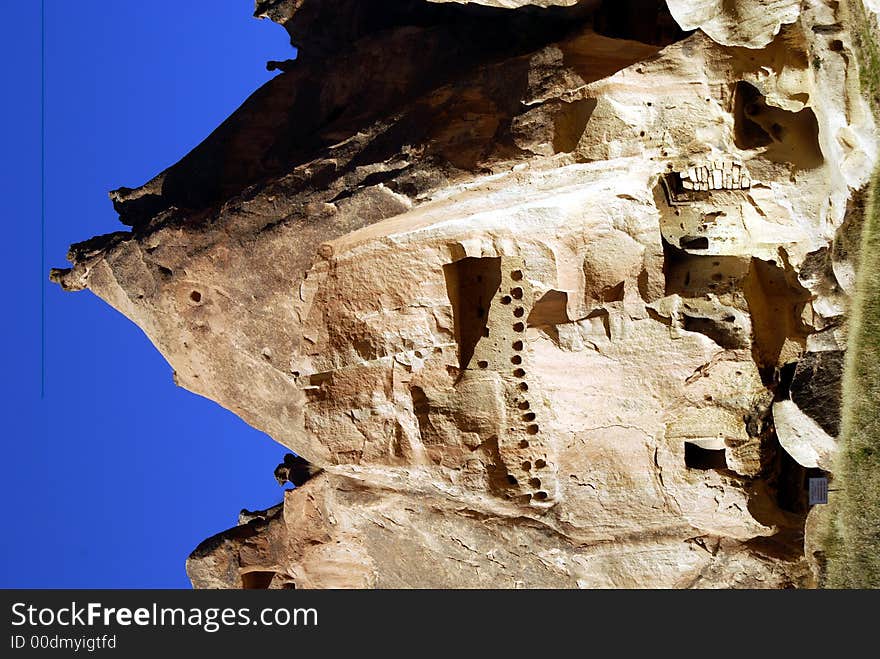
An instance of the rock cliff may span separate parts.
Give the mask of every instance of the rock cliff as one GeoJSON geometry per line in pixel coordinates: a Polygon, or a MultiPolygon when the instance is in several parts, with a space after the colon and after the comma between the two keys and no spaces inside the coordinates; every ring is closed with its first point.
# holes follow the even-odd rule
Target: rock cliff
{"type": "Polygon", "coordinates": [[[195,587],[810,587],[816,584],[822,561],[810,551],[806,478],[829,473],[839,425],[839,385],[861,196],[876,156],[874,123],[860,90],[844,3],[828,0],[478,0],[258,0],[256,14],[283,24],[300,50],[297,59],[271,65],[281,70],[185,158],[144,185],[110,194],[126,230],[71,246],[72,268],[52,271],[65,290],[90,289],[142,328],[173,367],[177,383],[228,408],[308,462],[277,508],[242,515],[239,526],[204,541],[186,564],[195,587]]]}

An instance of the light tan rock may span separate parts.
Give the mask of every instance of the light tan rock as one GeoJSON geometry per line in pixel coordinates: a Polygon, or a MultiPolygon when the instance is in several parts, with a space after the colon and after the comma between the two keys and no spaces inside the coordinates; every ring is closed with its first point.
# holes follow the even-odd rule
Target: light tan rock
{"type": "MultiPolygon", "coordinates": [[[[565,31],[545,23],[540,12],[519,23],[475,23],[485,40],[463,40],[477,14],[463,13],[453,27],[395,25],[334,43],[269,82],[196,152],[219,159],[215,170],[193,155],[143,188],[115,193],[117,207],[138,232],[113,235],[73,247],[73,267],[53,275],[67,289],[89,288],[140,326],[174,368],[176,383],[220,403],[324,471],[285,496],[283,505],[202,543],[187,564],[197,587],[784,587],[816,584],[801,540],[808,508],[799,484],[807,472],[779,452],[772,400],[788,366],[841,322],[844,305],[827,277],[809,274],[816,250],[832,246],[854,191],[863,185],[876,157],[873,123],[853,85],[854,60],[830,49],[820,73],[810,65],[830,9],[783,2],[741,2],[720,17],[720,3],[669,3],[680,23],[703,29],[687,37],[652,16],[623,35],[601,34],[603,5],[569,17],[565,31]]],[[[263,9],[297,35],[300,3],[282,2],[263,9]]],[[[341,17],[333,28],[357,29],[341,17]]]]}
{"type": "Polygon", "coordinates": [[[786,400],[773,403],[773,417],[780,443],[787,453],[801,465],[807,468],[821,468],[827,471],[831,471],[833,464],[833,458],[836,447],[836,440],[829,435],[812,419],[801,411],[793,401],[786,400]]]}
{"type": "Polygon", "coordinates": [[[701,29],[711,38],[722,45],[760,48],[768,45],[779,32],[782,26],[796,21],[800,13],[801,0],[733,0],[732,2],[723,0],[666,0],[670,10],[677,23],[685,30],[701,29]]]}

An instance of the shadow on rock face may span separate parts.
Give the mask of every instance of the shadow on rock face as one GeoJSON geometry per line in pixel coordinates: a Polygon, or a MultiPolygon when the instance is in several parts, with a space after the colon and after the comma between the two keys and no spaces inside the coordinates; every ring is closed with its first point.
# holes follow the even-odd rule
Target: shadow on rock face
{"type": "MultiPolygon", "coordinates": [[[[388,117],[424,92],[450,82],[503,55],[506,59],[535,51],[589,25],[610,37],[640,40],[659,47],[683,37],[662,2],[591,2],[572,7],[528,8],[513,11],[470,4],[438,4],[417,0],[314,0],[299,7],[263,7],[256,10],[282,20],[300,50],[295,64],[285,64],[283,73],[256,91],[241,107],[183,159],[139,189],[119,188],[111,196],[122,223],[143,228],[155,215],[172,208],[191,212],[208,208],[243,192],[248,186],[290,170],[294,165],[309,161],[321,150],[344,141],[382,117],[388,117]]],[[[495,95],[449,106],[437,101],[412,110],[361,154],[357,164],[377,163],[388,156],[381,144],[432,142],[425,129],[461,119],[463,113],[472,115],[470,130],[478,129],[473,139],[437,154],[458,168],[472,169],[485,154],[487,144],[503,137],[497,116],[524,110],[518,105],[529,72],[525,61],[519,78],[500,78],[495,95]],[[472,122],[482,114],[483,126],[472,122]]],[[[560,103],[555,113],[554,149],[572,151],[596,102],[589,99],[571,103],[560,103]]]]}

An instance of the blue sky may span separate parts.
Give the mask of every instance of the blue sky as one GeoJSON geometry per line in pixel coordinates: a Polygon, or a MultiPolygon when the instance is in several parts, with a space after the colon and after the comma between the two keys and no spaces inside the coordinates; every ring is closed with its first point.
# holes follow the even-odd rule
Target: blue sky
{"type": "Polygon", "coordinates": [[[12,298],[2,322],[6,372],[3,381],[4,456],[0,463],[4,526],[1,542],[0,587],[121,588],[190,587],[184,571],[185,558],[199,541],[236,523],[239,508],[266,508],[282,498],[271,472],[285,452],[282,447],[214,403],[172,385],[171,369],[139,329],[89,292],[64,293],[47,279],[49,267],[64,267],[68,244],[121,228],[106,192],[120,186],[136,187],[183,156],[273,74],[265,71],[265,61],[294,56],[282,27],[252,18],[253,0],[78,0],[45,0],[45,248],[41,259],[40,113],[41,3],[36,0],[2,0],[5,92],[2,107],[2,210],[7,238],[4,251],[6,294],[12,298]],[[45,345],[44,393],[41,397],[41,342],[45,345]],[[45,309],[45,339],[41,340],[41,308],[45,309]]]}

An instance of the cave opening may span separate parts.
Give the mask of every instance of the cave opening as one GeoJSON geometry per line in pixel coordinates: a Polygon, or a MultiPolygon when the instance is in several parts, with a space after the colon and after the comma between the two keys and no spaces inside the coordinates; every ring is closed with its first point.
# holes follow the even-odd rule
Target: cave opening
{"type": "Polygon", "coordinates": [[[731,294],[738,286],[739,282],[748,274],[750,263],[748,259],[737,256],[727,256],[692,254],[670,243],[665,237],[661,237],[664,259],[665,295],[678,294],[685,298],[693,297],[697,298],[712,294],[717,295],[731,294]]]}
{"type": "Polygon", "coordinates": [[[810,478],[827,477],[828,473],[819,468],[805,467],[800,464],[782,447],[774,432],[773,441],[774,459],[772,464],[769,482],[771,489],[775,494],[776,503],[779,508],[790,513],[805,514],[809,511],[808,490],[808,483],[810,478]]]}
{"type": "Polygon", "coordinates": [[[742,285],[752,322],[753,341],[752,345],[753,357],[762,373],[773,374],[777,368],[788,361],[792,355],[786,355],[785,346],[790,342],[804,348],[807,331],[802,319],[803,309],[811,297],[810,292],[802,286],[789,267],[784,268],[772,262],[752,257],[748,274],[743,280],[742,285]]]}
{"type": "Polygon", "coordinates": [[[796,112],[777,107],[767,102],[766,98],[756,87],[745,81],[738,81],[734,89],[734,140],[737,147],[746,150],[763,148],[765,157],[771,161],[791,164],[800,169],[813,169],[821,165],[824,161],[819,142],[819,131],[817,118],[811,108],[805,107],[796,112]]]}
{"type": "Polygon", "coordinates": [[[754,120],[764,107],[764,97],[756,87],[744,81],[736,82],[734,93],[734,133],[735,143],[738,148],[746,150],[764,147],[772,143],[772,137],[754,120]]]}
{"type": "Polygon", "coordinates": [[[689,442],[685,442],[685,463],[687,468],[701,470],[718,470],[727,469],[726,454],[726,449],[708,449],[689,442]]]}
{"type": "Polygon", "coordinates": [[[484,336],[487,328],[489,309],[492,299],[500,288],[501,280],[501,257],[468,257],[443,266],[447,292],[453,311],[454,334],[458,347],[460,368],[465,369],[469,367],[477,342],[484,336]]]}
{"type": "Polygon", "coordinates": [[[749,343],[739,330],[739,326],[734,323],[736,317],[732,315],[725,316],[722,320],[716,317],[703,317],[686,313],[682,313],[682,326],[684,330],[703,334],[725,349],[731,350],[747,348],[749,343]]]}
{"type": "Polygon", "coordinates": [[[268,589],[276,574],[274,571],[267,571],[255,570],[247,572],[241,574],[242,588],[248,590],[263,590],[268,589]]]}
{"type": "Polygon", "coordinates": [[[666,45],[682,38],[691,33],[681,30],[669,10],[665,0],[606,0],[600,4],[594,19],[594,26],[597,32],[614,38],[629,39],[651,44],[666,45]]]}
{"type": "Polygon", "coordinates": [[[707,237],[703,236],[690,236],[686,235],[681,237],[679,241],[680,246],[682,249],[701,250],[709,249],[709,241],[707,237]]]}

